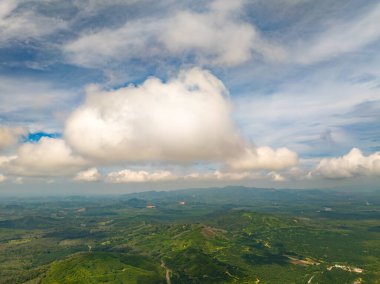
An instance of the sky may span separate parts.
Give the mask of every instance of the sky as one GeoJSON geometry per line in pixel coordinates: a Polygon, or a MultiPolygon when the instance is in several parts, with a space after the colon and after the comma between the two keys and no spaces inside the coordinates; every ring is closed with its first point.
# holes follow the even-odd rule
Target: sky
{"type": "Polygon", "coordinates": [[[105,193],[160,189],[237,185],[284,188],[346,187],[378,187],[380,180],[380,11],[379,1],[357,0],[320,1],[302,0],[217,0],[213,1],[93,0],[1,0],[0,5],[0,193],[105,193]]]}

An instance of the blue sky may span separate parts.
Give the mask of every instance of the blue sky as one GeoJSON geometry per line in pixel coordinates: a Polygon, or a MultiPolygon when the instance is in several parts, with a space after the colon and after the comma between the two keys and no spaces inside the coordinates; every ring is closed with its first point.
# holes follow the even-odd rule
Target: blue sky
{"type": "Polygon", "coordinates": [[[380,32],[378,25],[380,18],[380,4],[376,1],[312,1],[308,0],[232,1],[172,1],[99,0],[61,1],[3,0],[0,4],[0,188],[66,184],[85,189],[97,184],[128,187],[161,188],[239,184],[278,187],[298,187],[337,186],[357,183],[378,184],[380,175],[380,32]]]}

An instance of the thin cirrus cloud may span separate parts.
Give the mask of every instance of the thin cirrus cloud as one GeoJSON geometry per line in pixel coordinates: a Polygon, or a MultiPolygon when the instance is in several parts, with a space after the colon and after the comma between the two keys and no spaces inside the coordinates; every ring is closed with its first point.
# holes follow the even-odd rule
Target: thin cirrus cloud
{"type": "MultiPolygon", "coordinates": [[[[315,75],[309,76],[306,82],[296,82],[289,84],[284,84],[280,90],[274,92],[270,95],[245,96],[235,99],[237,121],[244,126],[243,131],[248,135],[252,135],[255,142],[261,145],[271,144],[276,147],[283,145],[295,150],[302,155],[319,155],[318,151],[331,151],[330,155],[334,154],[338,147],[351,149],[355,145],[364,144],[362,137],[356,137],[350,127],[362,124],[376,123],[378,119],[378,89],[374,87],[374,82],[362,82],[354,83],[332,77],[328,71],[325,75],[320,72],[315,75]],[[366,109],[368,116],[363,112],[361,105],[368,105],[366,109]]],[[[376,138],[364,146],[376,146],[376,138]]],[[[363,125],[362,130],[367,128],[363,125]]]]}
{"type": "Polygon", "coordinates": [[[2,0],[0,4],[0,46],[7,46],[14,40],[21,40],[37,38],[48,35],[58,30],[62,30],[67,28],[67,23],[64,21],[56,18],[48,17],[37,13],[32,9],[19,8],[26,1],[12,0],[2,0]]]}
{"type": "Polygon", "coordinates": [[[309,40],[305,40],[299,44],[299,48],[293,48],[296,52],[293,57],[297,62],[304,64],[310,64],[329,59],[342,55],[346,53],[354,52],[380,39],[380,29],[378,28],[380,15],[380,4],[377,4],[369,11],[353,19],[342,21],[336,20],[331,22],[323,32],[309,40]]]}
{"type": "Polygon", "coordinates": [[[44,131],[59,132],[65,119],[66,113],[70,112],[69,106],[78,99],[78,93],[73,90],[68,90],[56,87],[53,83],[38,79],[32,79],[27,77],[19,76],[17,78],[10,76],[0,76],[0,109],[1,119],[11,124],[24,125],[31,131],[44,131]]]}
{"type": "Polygon", "coordinates": [[[281,59],[284,55],[283,50],[262,38],[252,23],[245,21],[241,17],[244,13],[244,1],[232,1],[218,0],[210,3],[205,12],[196,12],[192,10],[180,10],[168,15],[162,15],[156,19],[140,19],[128,22],[118,29],[105,29],[93,32],[87,32],[78,38],[64,45],[63,50],[69,60],[74,64],[92,67],[107,65],[123,60],[134,59],[160,59],[174,57],[194,56],[199,63],[227,66],[233,66],[246,62],[251,59],[253,52],[270,59],[281,59]]]}

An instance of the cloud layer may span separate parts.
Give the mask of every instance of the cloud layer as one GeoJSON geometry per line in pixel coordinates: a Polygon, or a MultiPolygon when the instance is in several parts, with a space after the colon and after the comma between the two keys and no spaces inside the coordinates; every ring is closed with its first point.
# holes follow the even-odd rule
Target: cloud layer
{"type": "Polygon", "coordinates": [[[146,171],[134,171],[126,169],[117,172],[113,172],[108,174],[107,178],[107,182],[114,183],[133,183],[150,182],[167,181],[171,181],[180,178],[176,176],[169,171],[159,171],[150,173],[146,171]]]}
{"type": "Polygon", "coordinates": [[[142,171],[135,170],[125,169],[120,171],[112,172],[107,175],[106,182],[113,183],[137,183],[148,182],[181,181],[226,181],[237,181],[259,179],[265,178],[265,176],[256,173],[248,172],[223,172],[219,171],[209,172],[193,172],[189,173],[177,174],[167,170],[149,171],[142,171]]]}

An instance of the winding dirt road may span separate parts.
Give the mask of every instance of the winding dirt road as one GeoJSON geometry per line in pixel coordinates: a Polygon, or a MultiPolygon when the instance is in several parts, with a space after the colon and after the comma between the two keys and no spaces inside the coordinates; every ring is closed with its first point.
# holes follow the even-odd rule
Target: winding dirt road
{"type": "Polygon", "coordinates": [[[161,266],[164,270],[165,268],[166,274],[166,280],[167,284],[171,284],[171,281],[170,276],[171,270],[166,267],[164,261],[161,260],[161,266]]]}

